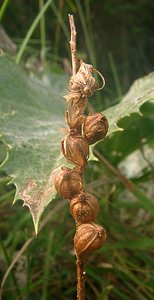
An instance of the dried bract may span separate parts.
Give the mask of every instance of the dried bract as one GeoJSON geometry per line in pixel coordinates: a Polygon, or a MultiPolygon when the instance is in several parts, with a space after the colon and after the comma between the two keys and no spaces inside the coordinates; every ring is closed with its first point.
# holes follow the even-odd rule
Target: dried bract
{"type": "Polygon", "coordinates": [[[84,223],[93,222],[95,219],[99,211],[99,205],[97,199],[91,194],[86,192],[82,192],[79,194],[71,200],[70,205],[70,212],[78,225],[84,223]]]}
{"type": "Polygon", "coordinates": [[[63,155],[64,155],[68,162],[69,162],[75,165],[76,170],[80,171],[87,165],[87,161],[89,154],[89,146],[86,139],[83,137],[82,136],[69,133],[61,142],[63,155]]]}
{"type": "Polygon", "coordinates": [[[81,94],[81,92],[75,92],[70,91],[66,96],[63,97],[65,98],[67,103],[73,107],[71,108],[75,111],[77,109],[80,114],[83,113],[87,105],[88,100],[87,96],[81,94]]]}
{"type": "Polygon", "coordinates": [[[83,125],[86,119],[86,117],[79,113],[77,109],[76,111],[72,113],[71,118],[69,113],[70,112],[66,111],[66,119],[67,123],[69,126],[69,131],[73,133],[73,132],[77,134],[81,134],[82,130],[82,123],[83,125]]]}
{"type": "Polygon", "coordinates": [[[60,196],[65,199],[71,199],[76,195],[81,192],[81,191],[83,187],[82,182],[82,178],[79,173],[74,170],[70,169],[66,167],[61,167],[61,169],[54,179],[55,188],[60,196]]]}
{"type": "Polygon", "coordinates": [[[106,239],[106,235],[105,231],[103,227],[94,223],[87,223],[80,225],[77,229],[74,239],[74,244],[77,255],[81,257],[82,256],[90,252],[92,252],[102,247],[106,239]]]}
{"type": "Polygon", "coordinates": [[[87,64],[82,61],[78,72],[73,76],[71,78],[69,83],[71,91],[76,92],[80,92],[82,95],[89,96],[93,95],[98,89],[99,88],[97,83],[95,79],[92,74],[93,70],[93,69],[92,65],[87,64]]]}
{"type": "Polygon", "coordinates": [[[106,136],[108,129],[108,122],[105,116],[101,113],[93,113],[95,114],[90,114],[86,119],[85,121],[83,131],[84,129],[84,135],[87,140],[89,144],[93,144],[100,140],[104,139],[105,135],[106,136]]]}

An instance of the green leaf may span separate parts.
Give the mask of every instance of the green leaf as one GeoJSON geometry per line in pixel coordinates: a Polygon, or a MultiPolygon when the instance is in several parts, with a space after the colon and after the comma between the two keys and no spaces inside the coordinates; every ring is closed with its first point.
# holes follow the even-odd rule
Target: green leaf
{"type": "MultiPolygon", "coordinates": [[[[7,157],[3,163],[3,168],[12,179],[16,187],[16,193],[14,202],[18,199],[24,200],[24,205],[28,206],[31,212],[36,232],[38,231],[38,226],[39,220],[45,208],[55,196],[55,191],[52,180],[52,173],[55,168],[63,164],[63,159],[60,153],[60,142],[65,133],[66,124],[64,119],[65,113],[65,102],[61,96],[66,95],[66,90],[68,79],[63,75],[58,75],[52,74],[49,76],[44,75],[41,80],[34,77],[30,77],[18,66],[11,60],[6,57],[0,57],[0,125],[2,137],[2,141],[9,149],[7,157]]],[[[135,112],[139,112],[140,105],[154,97],[151,88],[154,82],[154,75],[152,74],[136,82],[125,97],[122,102],[110,108],[104,112],[108,119],[110,126],[109,135],[120,129],[117,124],[122,118],[135,112]]]]}
{"type": "Polygon", "coordinates": [[[109,130],[108,135],[116,131],[121,130],[123,129],[117,126],[118,122],[122,119],[129,116],[134,113],[138,113],[141,114],[140,109],[140,108],[143,104],[149,100],[154,100],[154,72],[140,79],[136,80],[130,89],[121,102],[116,105],[113,106],[104,111],[104,113],[109,121],[109,130]]]}
{"type": "Polygon", "coordinates": [[[65,124],[64,120],[65,110],[65,102],[62,97],[66,92],[64,89],[67,85],[65,75],[51,75],[49,81],[49,77],[45,76],[42,81],[35,78],[31,78],[18,66],[12,61],[5,57],[1,57],[0,62],[0,128],[2,135],[2,141],[9,146],[9,152],[3,168],[12,179],[16,187],[16,193],[14,202],[18,199],[22,199],[25,205],[29,207],[33,218],[36,232],[38,231],[38,223],[41,215],[44,209],[50,201],[54,198],[55,194],[51,176],[53,169],[62,164],[62,156],[60,153],[60,141],[65,134],[65,124]]]}
{"type": "MultiPolygon", "coordinates": [[[[153,142],[154,138],[153,134],[154,128],[154,122],[152,118],[144,115],[140,116],[139,114],[133,114],[129,117],[123,118],[121,122],[120,120],[119,122],[123,129],[125,130],[116,132],[97,145],[97,150],[105,156],[113,165],[117,165],[125,158],[130,154],[136,150],[140,149],[142,150],[145,145],[149,145],[153,142]]],[[[154,106],[152,112],[154,113],[154,106]]]]}

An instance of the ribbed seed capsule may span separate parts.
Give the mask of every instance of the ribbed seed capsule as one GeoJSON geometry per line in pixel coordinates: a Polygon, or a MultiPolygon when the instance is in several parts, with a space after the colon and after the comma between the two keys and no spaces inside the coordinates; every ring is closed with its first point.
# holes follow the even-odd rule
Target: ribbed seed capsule
{"type": "Polygon", "coordinates": [[[86,192],[82,192],[76,196],[72,199],[71,198],[70,207],[70,212],[73,217],[78,225],[83,223],[92,222],[94,221],[99,211],[99,205],[97,199],[91,194],[86,192]]]}
{"type": "Polygon", "coordinates": [[[77,230],[74,238],[74,242],[75,250],[78,256],[80,256],[80,257],[90,252],[92,252],[102,247],[106,239],[106,235],[105,231],[103,227],[94,223],[86,223],[81,225],[77,228],[77,230]]]}
{"type": "Polygon", "coordinates": [[[81,191],[83,187],[82,182],[82,178],[79,173],[78,173],[74,170],[70,169],[66,167],[61,167],[61,168],[58,174],[54,177],[54,181],[55,187],[59,195],[61,195],[62,198],[67,199],[71,199],[76,195],[81,192],[81,191]]]}
{"type": "Polygon", "coordinates": [[[70,133],[61,141],[62,149],[63,154],[67,160],[69,162],[75,165],[76,170],[80,172],[82,171],[87,164],[87,160],[89,155],[89,146],[85,138],[79,135],[72,134],[70,133]]]}
{"type": "Polygon", "coordinates": [[[84,135],[87,140],[89,144],[93,144],[100,140],[101,140],[106,136],[108,129],[108,122],[105,116],[101,113],[93,113],[95,114],[90,114],[86,119],[83,130],[84,130],[84,135]]]}

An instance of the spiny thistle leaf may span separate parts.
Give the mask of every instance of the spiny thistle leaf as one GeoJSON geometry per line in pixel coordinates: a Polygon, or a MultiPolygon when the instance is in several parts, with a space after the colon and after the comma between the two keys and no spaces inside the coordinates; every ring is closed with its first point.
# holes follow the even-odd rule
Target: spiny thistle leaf
{"type": "MultiPolygon", "coordinates": [[[[65,103],[62,96],[66,94],[67,80],[66,76],[51,74],[50,77],[44,76],[42,80],[31,78],[18,66],[11,60],[5,57],[0,57],[0,129],[2,136],[2,141],[8,146],[8,153],[7,157],[3,163],[3,168],[12,179],[10,180],[16,185],[16,193],[14,202],[18,199],[24,200],[24,205],[28,206],[32,215],[36,233],[38,232],[38,224],[41,216],[45,208],[55,196],[55,191],[52,179],[52,173],[55,168],[63,164],[63,159],[60,153],[60,142],[62,138],[66,133],[64,117],[65,113],[65,103]]],[[[122,118],[135,112],[139,112],[141,105],[145,102],[154,98],[154,93],[152,89],[154,85],[154,73],[141,79],[136,81],[128,93],[120,103],[108,109],[104,113],[108,119],[110,127],[108,135],[120,129],[117,124],[122,118]]]]}
{"type": "Polygon", "coordinates": [[[138,113],[141,114],[140,109],[141,106],[146,102],[150,100],[154,100],[154,72],[142,78],[135,81],[131,87],[128,92],[124,97],[121,102],[116,105],[113,106],[104,111],[104,113],[106,116],[109,122],[109,130],[108,135],[114,132],[123,129],[118,127],[118,122],[125,117],[129,116],[134,113],[138,113]]]}
{"type": "Polygon", "coordinates": [[[2,136],[2,141],[7,144],[9,149],[7,158],[4,164],[4,169],[12,179],[16,187],[16,193],[14,202],[18,199],[23,199],[24,205],[28,206],[32,215],[36,233],[38,230],[38,223],[41,215],[44,209],[47,205],[55,196],[55,192],[51,177],[53,169],[58,165],[62,164],[60,150],[60,141],[65,134],[65,124],[64,120],[65,110],[65,102],[62,96],[67,92],[63,90],[67,85],[66,76],[60,75],[51,75],[50,82],[48,77],[44,77],[44,82],[35,78],[31,78],[18,66],[13,61],[3,56],[0,60],[0,128],[2,136]]]}

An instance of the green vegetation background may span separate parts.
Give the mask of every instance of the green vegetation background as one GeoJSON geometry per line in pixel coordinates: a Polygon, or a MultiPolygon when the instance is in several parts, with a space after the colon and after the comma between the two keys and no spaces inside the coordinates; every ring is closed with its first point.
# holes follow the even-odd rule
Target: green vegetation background
{"type": "MultiPolygon", "coordinates": [[[[135,116],[126,118],[120,122],[125,129],[124,134],[118,133],[104,143],[97,146],[97,150],[112,165],[115,169],[120,166],[127,176],[142,192],[135,197],[123,184],[119,177],[108,166],[95,161],[89,163],[85,176],[85,183],[88,189],[98,197],[101,208],[98,222],[106,228],[108,234],[108,238],[105,248],[87,258],[87,280],[86,284],[87,300],[128,300],[154,300],[154,243],[153,239],[154,221],[150,207],[147,211],[139,198],[146,202],[144,194],[153,200],[153,161],[152,156],[153,138],[151,134],[153,130],[153,106],[145,105],[142,109],[143,117],[135,116]]],[[[132,1],[108,0],[86,1],[59,0],[51,3],[45,14],[45,19],[42,18],[23,52],[19,62],[29,74],[34,73],[41,78],[46,71],[69,74],[70,66],[68,13],[74,14],[78,34],[77,38],[79,54],[87,62],[91,63],[102,72],[106,80],[106,89],[96,97],[91,99],[91,104],[96,111],[101,111],[110,106],[119,102],[135,79],[146,75],[152,71],[154,63],[153,12],[154,6],[153,1],[142,0],[132,1]]],[[[16,188],[12,185],[6,185],[9,179],[1,167],[0,188],[0,276],[2,280],[5,273],[18,252],[22,249],[19,259],[8,276],[3,288],[3,299],[9,299],[73,300],[76,296],[75,258],[73,252],[74,223],[69,214],[69,206],[58,198],[51,203],[44,213],[43,218],[45,225],[36,238],[32,238],[34,233],[30,215],[27,209],[21,206],[22,202],[18,201],[13,207],[11,206],[16,188]]],[[[0,46],[5,52],[17,59],[19,53],[18,51],[31,25],[46,1],[27,1],[16,0],[12,1],[0,1],[3,8],[0,12],[1,24],[11,39],[8,50],[7,43],[0,46]]],[[[0,161],[2,162],[6,155],[6,149],[1,142],[0,147],[0,161]]]]}

